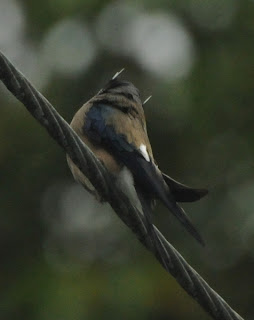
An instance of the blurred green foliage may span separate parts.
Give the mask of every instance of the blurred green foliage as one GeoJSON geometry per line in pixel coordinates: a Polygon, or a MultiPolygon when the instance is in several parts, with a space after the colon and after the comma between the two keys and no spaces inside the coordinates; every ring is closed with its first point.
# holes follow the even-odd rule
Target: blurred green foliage
{"type": "MultiPolygon", "coordinates": [[[[113,2],[109,1],[70,0],[60,1],[4,0],[0,6],[0,48],[39,88],[69,122],[76,110],[122,67],[126,69],[122,77],[132,81],[139,89],[144,99],[152,93],[152,98],[145,106],[149,134],[155,156],[161,168],[173,177],[187,184],[204,187],[210,190],[209,196],[198,203],[184,206],[208,244],[204,249],[198,246],[183,229],[160,205],[156,207],[154,219],[169,240],[207,281],[246,319],[253,319],[254,284],[252,275],[254,264],[254,133],[253,127],[254,111],[254,2],[230,0],[140,1],[113,2]],[[87,48],[87,52],[80,47],[82,39],[87,48]],[[84,24],[84,32],[80,38],[79,31],[84,24]],[[143,42],[137,37],[146,34],[143,42]]],[[[1,192],[0,203],[1,292],[0,319],[52,320],[111,319],[210,319],[201,309],[160,266],[157,262],[139,243],[109,208],[95,203],[72,179],[62,151],[19,103],[0,85],[0,165],[1,171],[0,188],[1,192]]]]}

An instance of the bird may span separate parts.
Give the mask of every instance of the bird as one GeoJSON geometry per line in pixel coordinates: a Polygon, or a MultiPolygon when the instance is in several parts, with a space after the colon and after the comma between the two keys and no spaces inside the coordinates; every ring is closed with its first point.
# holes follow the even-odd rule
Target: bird
{"type": "MultiPolygon", "coordinates": [[[[154,158],[148,135],[144,110],[144,102],[142,102],[139,90],[129,81],[120,79],[118,72],[113,78],[109,80],[103,88],[77,111],[70,124],[71,127],[111,174],[115,181],[115,186],[121,189],[129,199],[134,206],[150,219],[153,211],[154,205],[156,201],[161,201],[166,208],[178,219],[191,235],[202,245],[204,245],[204,241],[179,203],[184,202],[194,202],[204,197],[209,192],[205,189],[193,188],[183,184],[175,180],[160,170],[154,158]]],[[[75,180],[83,185],[89,192],[95,196],[97,200],[103,202],[103,200],[91,182],[80,170],[67,155],[67,161],[75,180]]]]}

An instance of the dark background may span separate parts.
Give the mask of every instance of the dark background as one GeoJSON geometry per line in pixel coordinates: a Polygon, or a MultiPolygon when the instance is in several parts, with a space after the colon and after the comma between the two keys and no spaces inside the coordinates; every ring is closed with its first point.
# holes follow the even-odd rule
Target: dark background
{"type": "MultiPolygon", "coordinates": [[[[161,169],[182,182],[198,187],[208,187],[210,195],[202,201],[184,206],[206,241],[206,248],[200,247],[161,205],[157,206],[153,219],[169,240],[198,272],[246,319],[254,319],[254,128],[254,1],[221,0],[157,1],[152,0],[142,1],[58,0],[52,1],[18,0],[0,0],[0,48],[11,60],[53,104],[64,118],[70,121],[77,109],[92,96],[122,67],[126,69],[122,77],[131,81],[138,87],[144,100],[152,93],[152,98],[145,106],[149,134],[155,156],[161,169]]],[[[48,320],[119,319],[168,319],[173,320],[210,319],[201,309],[162,268],[151,254],[147,252],[108,206],[99,205],[79,186],[74,182],[66,164],[65,154],[39,125],[31,117],[23,106],[13,98],[1,83],[0,90],[0,279],[0,319],[48,320]]]]}

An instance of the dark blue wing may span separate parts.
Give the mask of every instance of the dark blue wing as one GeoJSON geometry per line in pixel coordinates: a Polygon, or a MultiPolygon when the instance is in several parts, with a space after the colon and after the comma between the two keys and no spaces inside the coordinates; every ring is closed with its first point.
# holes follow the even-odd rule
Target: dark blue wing
{"type": "Polygon", "coordinates": [[[127,142],[125,137],[121,134],[116,134],[115,130],[112,125],[107,125],[107,121],[115,110],[111,107],[107,105],[101,104],[94,104],[86,114],[86,120],[84,128],[85,133],[92,139],[108,148],[116,149],[115,152],[127,151],[132,152],[136,148],[127,142]]]}
{"type": "Polygon", "coordinates": [[[125,135],[116,131],[114,126],[106,124],[115,110],[111,106],[100,104],[94,104],[86,114],[86,120],[84,130],[87,136],[108,150],[122,163],[132,171],[135,183],[141,184],[146,192],[151,195],[156,196],[157,193],[165,192],[162,179],[160,176],[160,184],[157,183],[158,179],[158,172],[152,162],[146,161],[138,149],[132,144],[128,142],[125,135]]]}

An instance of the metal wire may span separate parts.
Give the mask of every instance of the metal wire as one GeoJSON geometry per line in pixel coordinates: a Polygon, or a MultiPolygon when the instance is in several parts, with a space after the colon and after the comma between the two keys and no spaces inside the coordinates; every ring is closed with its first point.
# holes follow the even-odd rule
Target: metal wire
{"type": "Polygon", "coordinates": [[[213,319],[222,320],[239,320],[243,318],[232,309],[205,281],[184,259],[176,249],[169,243],[154,225],[152,234],[155,238],[151,240],[151,225],[149,228],[147,219],[133,206],[128,199],[121,191],[114,187],[112,178],[100,162],[58,113],[42,94],[37,91],[29,82],[10,62],[0,51],[0,78],[5,85],[14,96],[23,103],[26,108],[39,123],[46,128],[50,135],[68,154],[73,161],[90,180],[103,198],[108,201],[116,213],[125,224],[130,228],[145,247],[152,252],[165,269],[172,275],[190,296],[194,298],[213,319]]]}

